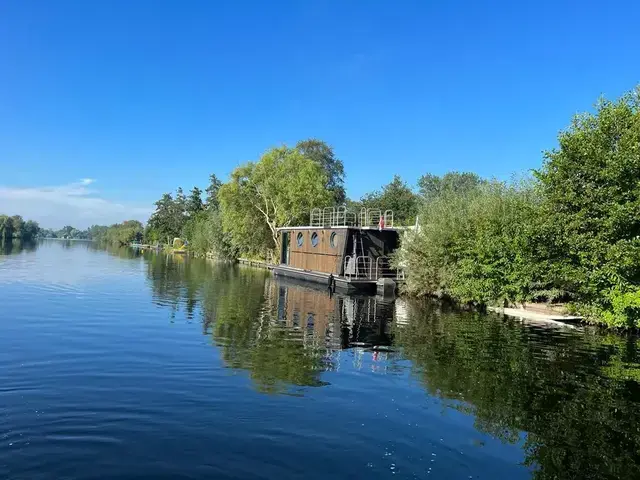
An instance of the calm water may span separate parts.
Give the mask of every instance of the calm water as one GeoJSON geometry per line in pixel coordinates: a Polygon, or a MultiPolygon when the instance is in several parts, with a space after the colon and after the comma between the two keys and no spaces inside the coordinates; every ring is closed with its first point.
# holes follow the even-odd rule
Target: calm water
{"type": "Polygon", "coordinates": [[[306,479],[403,478],[473,479],[640,478],[640,359],[636,338],[602,334],[589,329],[557,329],[489,316],[449,312],[432,304],[384,303],[372,298],[344,298],[298,284],[277,282],[264,272],[128,250],[102,251],[86,243],[47,242],[36,246],[0,250],[0,479],[302,478],[306,479]]]}

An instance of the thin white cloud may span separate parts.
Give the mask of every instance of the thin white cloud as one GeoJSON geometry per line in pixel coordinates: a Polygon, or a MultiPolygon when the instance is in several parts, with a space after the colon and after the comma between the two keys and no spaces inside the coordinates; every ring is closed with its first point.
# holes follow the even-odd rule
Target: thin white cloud
{"type": "Polygon", "coordinates": [[[37,221],[44,227],[51,228],[59,228],[65,225],[71,225],[77,228],[86,228],[91,225],[98,224],[108,225],[130,219],[146,221],[153,210],[149,207],[133,205],[110,201],[99,197],[98,192],[88,187],[96,182],[93,178],[84,178],[79,181],[65,185],[41,187],[16,187],[0,186],[0,214],[21,215],[25,218],[37,221]]]}

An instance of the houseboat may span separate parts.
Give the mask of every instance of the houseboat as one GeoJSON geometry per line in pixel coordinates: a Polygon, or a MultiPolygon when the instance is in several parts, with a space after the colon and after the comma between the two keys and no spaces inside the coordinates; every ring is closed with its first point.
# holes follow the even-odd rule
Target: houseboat
{"type": "Polygon", "coordinates": [[[376,291],[386,294],[393,293],[397,284],[404,281],[404,273],[392,266],[390,256],[399,246],[401,228],[394,228],[393,211],[372,208],[364,209],[358,214],[343,207],[329,208],[311,210],[309,225],[280,228],[278,232],[281,246],[280,263],[272,269],[276,276],[284,276],[321,283],[348,293],[362,292],[369,293],[376,291]]]}

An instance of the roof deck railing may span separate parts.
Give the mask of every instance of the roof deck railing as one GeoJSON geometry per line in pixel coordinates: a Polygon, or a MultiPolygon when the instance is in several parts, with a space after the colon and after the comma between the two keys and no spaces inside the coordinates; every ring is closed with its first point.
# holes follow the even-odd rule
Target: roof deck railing
{"type": "Polygon", "coordinates": [[[311,210],[310,219],[310,227],[340,227],[357,226],[365,228],[384,226],[386,228],[394,228],[394,216],[392,210],[382,210],[378,208],[362,208],[359,215],[343,206],[335,207],[315,208],[311,210]]]}
{"type": "Polygon", "coordinates": [[[360,214],[360,226],[365,227],[377,227],[382,224],[385,227],[392,228],[394,225],[394,216],[392,210],[383,210],[376,208],[362,208],[360,214]]]}

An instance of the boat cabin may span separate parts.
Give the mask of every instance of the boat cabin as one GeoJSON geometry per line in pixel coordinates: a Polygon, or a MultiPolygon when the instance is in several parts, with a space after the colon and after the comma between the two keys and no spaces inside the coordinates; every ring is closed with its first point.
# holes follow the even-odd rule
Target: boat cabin
{"type": "Polygon", "coordinates": [[[393,211],[376,209],[363,209],[358,216],[344,207],[315,209],[311,212],[309,225],[283,228],[279,229],[280,243],[280,264],[273,269],[275,274],[329,284],[333,281],[337,288],[348,291],[373,290],[379,280],[385,278],[390,279],[397,283],[403,280],[403,273],[391,266],[390,256],[399,246],[399,229],[393,226],[393,211]]]}

